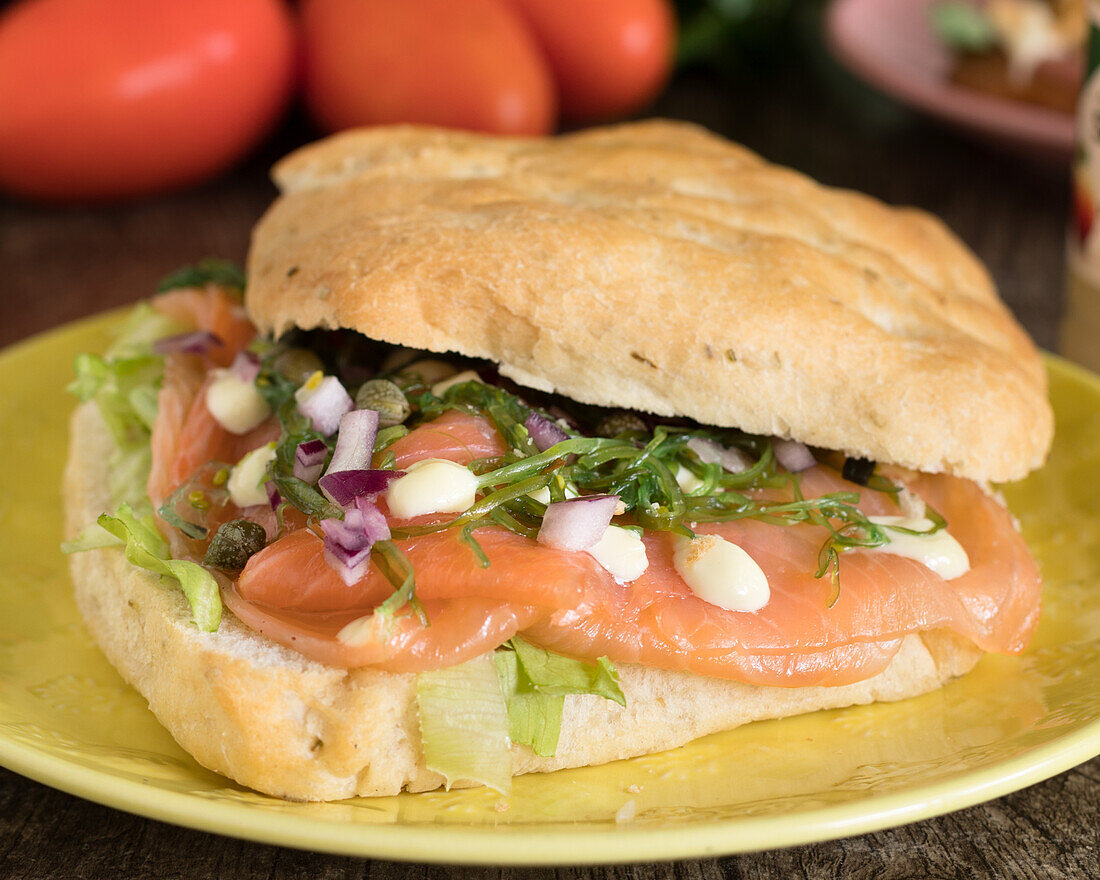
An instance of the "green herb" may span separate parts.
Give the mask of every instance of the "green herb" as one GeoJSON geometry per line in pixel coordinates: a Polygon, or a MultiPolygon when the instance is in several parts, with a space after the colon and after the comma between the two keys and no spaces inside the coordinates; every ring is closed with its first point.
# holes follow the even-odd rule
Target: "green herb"
{"type": "Polygon", "coordinates": [[[243,293],[246,283],[246,278],[242,269],[232,262],[215,258],[207,258],[194,265],[186,266],[167,276],[158,283],[156,292],[161,293],[180,288],[201,288],[211,284],[243,293]]]}
{"type": "Polygon", "coordinates": [[[374,613],[393,618],[407,603],[423,625],[428,626],[430,622],[419,600],[415,594],[415,574],[410,562],[398,546],[391,540],[375,542],[371,553],[372,559],[383,574],[395,588],[395,592],[378,607],[374,613]]]}

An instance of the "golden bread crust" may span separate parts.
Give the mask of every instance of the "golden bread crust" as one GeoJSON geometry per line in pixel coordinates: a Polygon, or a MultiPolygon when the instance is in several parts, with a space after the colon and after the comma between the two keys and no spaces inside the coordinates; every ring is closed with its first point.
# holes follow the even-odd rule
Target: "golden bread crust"
{"type": "Polygon", "coordinates": [[[261,329],[279,334],[293,327],[349,327],[390,343],[486,358],[519,383],[594,404],[625,407],[769,434],[930,472],[948,472],[980,480],[1018,479],[1042,462],[1053,431],[1043,368],[1034,346],[999,299],[985,270],[941,222],[918,210],[890,208],[866,196],[825,187],[692,125],[651,121],[593,129],[553,139],[508,139],[408,126],[350,131],[304,148],[276,165],[275,177],[283,192],[253,232],[247,306],[261,329]]]}
{"type": "MultiPolygon", "coordinates": [[[[442,786],[443,778],[424,767],[415,697],[415,676],[364,669],[347,670],[314,663],[246,628],[227,611],[216,634],[197,631],[181,592],[128,563],[119,548],[73,554],[70,560],[77,604],[95,641],[126,680],[142,694],[161,723],[199,763],[256,790],[296,800],[324,800],[428,790],[442,786]]],[[[515,774],[597,764],[674,747],[698,737],[751,721],[881,700],[897,700],[930,691],[972,668],[982,653],[970,643],[945,631],[908,636],[888,669],[865,682],[836,688],[767,688],[630,665],[619,666],[627,708],[596,697],[567,697],[558,755],[541,759],[525,747],[513,747],[515,774]]],[[[109,506],[106,474],[112,440],[93,404],[85,404],[75,412],[65,482],[68,534],[73,534],[109,506]]]]}

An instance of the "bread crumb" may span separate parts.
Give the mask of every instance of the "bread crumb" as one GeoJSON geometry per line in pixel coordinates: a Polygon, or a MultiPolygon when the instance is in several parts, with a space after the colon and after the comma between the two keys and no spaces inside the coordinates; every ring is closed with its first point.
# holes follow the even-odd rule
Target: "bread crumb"
{"type": "Polygon", "coordinates": [[[616,823],[624,823],[633,821],[636,814],[636,803],[634,799],[630,799],[616,812],[615,817],[616,823]]]}
{"type": "Polygon", "coordinates": [[[500,813],[507,812],[510,808],[510,803],[504,799],[498,799],[493,806],[494,811],[500,813]]]}
{"type": "Polygon", "coordinates": [[[625,792],[633,794],[637,794],[641,792],[643,787],[637,784],[631,784],[626,787],[625,792]]]}

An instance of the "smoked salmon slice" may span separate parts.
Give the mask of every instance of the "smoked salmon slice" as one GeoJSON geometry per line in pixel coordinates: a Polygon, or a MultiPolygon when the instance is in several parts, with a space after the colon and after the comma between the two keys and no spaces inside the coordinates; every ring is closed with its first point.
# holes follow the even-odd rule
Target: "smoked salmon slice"
{"type": "MultiPolygon", "coordinates": [[[[831,582],[814,577],[826,529],[808,524],[778,526],[751,519],[697,525],[697,533],[719,535],[745,549],[767,575],[772,598],[758,613],[731,612],[701,600],[687,587],[673,566],[673,536],[663,532],[646,533],[648,569],[632,584],[619,583],[588,554],[556,551],[495,525],[479,528],[473,535],[491,564],[485,568],[455,529],[397,541],[415,571],[417,594],[432,622],[425,628],[411,614],[384,620],[372,612],[394,589],[375,567],[349,588],[325,560],[322,540],[303,527],[281,537],[251,558],[235,586],[224,591],[227,605],[247,625],[319,662],[348,667],[367,666],[404,672],[449,666],[493,649],[517,633],[545,649],[594,661],[597,657],[768,685],[837,685],[865,679],[885,667],[908,633],[948,628],[988,651],[1020,652],[1038,623],[1040,574],[1008,512],[976,484],[957,478],[897,471],[891,476],[947,517],[950,531],[968,553],[971,571],[948,582],[911,558],[856,550],[842,554],[840,598],[829,608],[831,582]],[[351,643],[336,636],[345,626],[366,617],[365,637],[351,643]]],[[[153,468],[148,487],[155,505],[210,460],[234,462],[251,449],[279,435],[273,419],[241,438],[225,432],[205,408],[204,375],[214,361],[189,355],[170,355],[153,438],[153,468]]],[[[399,469],[425,458],[443,458],[463,464],[504,454],[505,446],[488,420],[451,409],[396,441],[389,448],[399,469]]],[[[172,316],[226,339],[222,362],[251,339],[250,327],[230,299],[181,294],[161,301],[172,316]]],[[[798,476],[805,498],[836,492],[859,493],[861,510],[868,515],[899,513],[893,497],[845,481],[836,470],[821,464],[798,476]]],[[[768,499],[790,499],[791,489],[768,489],[768,499]]],[[[177,540],[172,544],[195,553],[201,548],[177,540]]],[[[262,519],[271,511],[245,511],[262,519]]]]}
{"type": "Polygon", "coordinates": [[[495,430],[486,419],[451,410],[397,440],[390,448],[395,457],[395,467],[401,469],[416,461],[428,458],[446,459],[464,465],[478,459],[502,455],[505,450],[503,442],[495,430]]]}
{"type": "MultiPolygon", "coordinates": [[[[753,614],[725,610],[697,598],[672,567],[672,536],[660,533],[646,536],[649,569],[632,584],[618,584],[589,554],[557,552],[495,526],[474,533],[492,564],[485,570],[453,532],[440,532],[399,543],[416,571],[418,595],[427,600],[492,599],[542,610],[522,631],[525,638],[547,649],[591,660],[599,657],[764,684],[839,684],[868,677],[886,665],[906,633],[949,627],[989,651],[1019,651],[1037,623],[1039,577],[1028,552],[1005,509],[973,483],[950,477],[914,476],[909,486],[945,515],[971,559],[971,572],[948,582],[913,559],[855,550],[842,556],[840,600],[827,608],[831,584],[813,576],[825,530],[813,525],[773,526],[754,520],[701,525],[698,532],[717,534],[742,546],[767,574],[773,595],[765,608],[753,614]]],[[[241,599],[281,609],[288,632],[274,638],[287,644],[296,619],[306,627],[312,614],[338,610],[367,613],[393,589],[375,570],[350,589],[323,560],[321,539],[300,532],[277,541],[251,559],[238,584],[241,599]]],[[[469,416],[453,412],[403,438],[423,458],[455,453],[454,437],[482,433],[469,416]]],[[[890,498],[847,482],[829,468],[819,466],[802,476],[803,490],[860,492],[870,513],[898,512],[890,498]]],[[[489,639],[468,652],[496,648],[489,639]]],[[[475,459],[486,452],[480,448],[467,453],[475,459]]],[[[329,648],[327,663],[340,653],[329,648]]],[[[349,653],[340,665],[354,663],[349,653]]]]}

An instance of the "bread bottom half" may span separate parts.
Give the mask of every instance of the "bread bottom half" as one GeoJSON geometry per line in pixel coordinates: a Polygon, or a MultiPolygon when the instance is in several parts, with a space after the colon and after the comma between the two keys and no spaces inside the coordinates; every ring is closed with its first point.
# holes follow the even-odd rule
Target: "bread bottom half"
{"type": "MultiPolygon", "coordinates": [[[[96,643],[124,678],[147,699],[153,713],[185,750],[204,766],[259,791],[294,800],[326,800],[430,790],[444,785],[444,779],[424,766],[415,694],[415,675],[335,668],[316,663],[251,631],[226,611],[217,633],[202,633],[190,622],[190,610],[181,592],[128,563],[119,548],[76,553],[69,558],[77,605],[96,643]]],[[[757,686],[628,664],[618,665],[627,707],[592,696],[567,696],[557,755],[540,758],[525,746],[512,746],[515,774],[592,765],[673,748],[697,738],[753,721],[872,702],[900,700],[930,691],[972,668],[983,653],[970,642],[944,630],[907,636],[886,670],[863,682],[839,687],[778,688],[757,686]]],[[[93,403],[75,411],[65,481],[67,528],[72,535],[110,506],[106,474],[113,444],[93,403]]]]}

